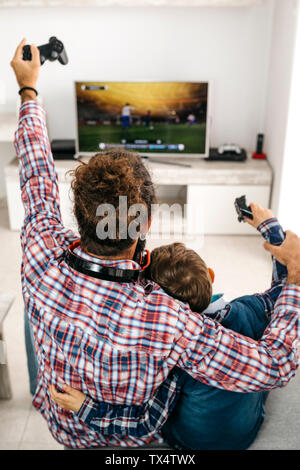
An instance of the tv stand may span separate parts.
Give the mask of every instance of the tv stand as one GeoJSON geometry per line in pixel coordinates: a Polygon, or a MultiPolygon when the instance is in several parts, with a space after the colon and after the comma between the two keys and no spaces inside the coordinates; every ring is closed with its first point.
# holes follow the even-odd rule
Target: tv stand
{"type": "MultiPolygon", "coordinates": [[[[158,202],[172,204],[177,203],[186,209],[184,216],[185,235],[191,237],[207,234],[256,234],[252,227],[246,224],[238,224],[233,200],[245,193],[248,202],[255,202],[265,207],[269,207],[272,179],[272,171],[268,161],[249,158],[243,162],[227,162],[221,161],[207,162],[203,159],[196,159],[179,160],[178,163],[190,166],[175,166],[176,159],[169,155],[164,160],[172,159],[175,165],[163,164],[155,158],[146,160],[145,164],[149,170],[157,189],[158,202]]],[[[10,226],[11,230],[19,230],[22,224],[24,213],[21,202],[17,159],[15,159],[5,167],[5,174],[10,226]]],[[[76,226],[70,194],[70,176],[65,173],[75,168],[79,162],[75,160],[56,160],[55,163],[58,176],[62,217],[65,225],[76,230],[76,226]]]]}

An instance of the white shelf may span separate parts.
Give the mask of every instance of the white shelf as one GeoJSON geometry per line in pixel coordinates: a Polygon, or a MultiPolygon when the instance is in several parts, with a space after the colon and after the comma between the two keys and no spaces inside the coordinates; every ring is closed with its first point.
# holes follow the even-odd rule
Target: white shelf
{"type": "Polygon", "coordinates": [[[68,7],[86,7],[90,6],[92,7],[97,6],[101,7],[116,6],[149,6],[192,7],[196,7],[200,6],[211,7],[217,6],[240,7],[264,3],[262,2],[265,0],[0,0],[0,7],[55,7],[59,6],[68,7]]]}
{"type": "Polygon", "coordinates": [[[0,142],[13,142],[14,138],[14,134],[17,128],[17,117],[15,113],[0,113],[0,142]]]}
{"type": "MultiPolygon", "coordinates": [[[[176,240],[180,240],[180,234],[191,237],[206,234],[253,234],[251,227],[246,224],[238,224],[232,201],[237,197],[245,194],[249,202],[254,201],[264,207],[268,207],[272,180],[272,171],[267,161],[248,159],[244,162],[207,162],[203,160],[184,160],[190,163],[191,168],[166,165],[151,161],[147,163],[154,182],[157,187],[157,195],[160,205],[153,214],[152,235],[161,234],[168,236],[174,235],[176,240]],[[177,205],[169,210],[173,204],[177,205]]],[[[70,191],[70,175],[65,175],[68,171],[74,169],[79,162],[72,160],[56,160],[55,164],[58,177],[62,217],[65,226],[77,231],[77,226],[73,214],[73,203],[70,191]]],[[[10,223],[11,230],[20,230],[24,214],[20,196],[18,168],[16,159],[5,167],[5,174],[10,223]]]]}
{"type": "MultiPolygon", "coordinates": [[[[220,185],[271,185],[272,177],[272,170],[267,160],[257,160],[249,157],[243,162],[228,162],[220,161],[208,162],[203,159],[185,159],[183,163],[192,165],[190,167],[186,167],[167,165],[160,163],[158,157],[157,161],[145,162],[146,167],[148,168],[155,184],[167,186],[199,184],[220,185]]],[[[59,183],[70,183],[70,176],[67,171],[75,169],[78,164],[77,160],[54,160],[59,183]]],[[[16,158],[5,167],[5,173],[6,177],[15,178],[18,182],[18,163],[16,158]]],[[[165,156],[164,160],[174,161],[172,158],[165,156]]],[[[82,161],[87,162],[89,158],[83,158],[82,161]]]]}

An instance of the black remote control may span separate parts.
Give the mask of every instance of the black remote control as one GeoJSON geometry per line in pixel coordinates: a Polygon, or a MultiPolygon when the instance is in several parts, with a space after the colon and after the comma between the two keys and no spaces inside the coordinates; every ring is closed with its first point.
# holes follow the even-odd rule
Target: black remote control
{"type": "MultiPolygon", "coordinates": [[[[46,60],[53,61],[58,60],[61,64],[66,65],[68,62],[68,58],[62,42],[55,37],[51,37],[48,44],[43,44],[45,45],[38,46],[40,53],[40,61],[42,66],[46,60]]],[[[23,47],[23,60],[32,60],[32,56],[29,44],[23,47]]]]}
{"type": "Polygon", "coordinates": [[[238,216],[238,221],[240,222],[244,221],[244,219],[245,217],[251,219],[253,219],[253,215],[250,206],[247,206],[246,201],[246,197],[244,194],[242,197],[236,198],[234,204],[235,204],[235,208],[237,212],[238,216]]]}

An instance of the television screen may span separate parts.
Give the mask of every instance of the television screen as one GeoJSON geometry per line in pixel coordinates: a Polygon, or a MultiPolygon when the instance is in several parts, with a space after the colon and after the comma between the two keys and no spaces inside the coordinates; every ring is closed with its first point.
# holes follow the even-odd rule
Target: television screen
{"type": "Polygon", "coordinates": [[[124,148],[137,151],[141,153],[207,154],[207,117],[208,83],[204,82],[195,83],[183,82],[76,82],[76,92],[78,127],[77,151],[90,153],[111,148],[124,148]]]}

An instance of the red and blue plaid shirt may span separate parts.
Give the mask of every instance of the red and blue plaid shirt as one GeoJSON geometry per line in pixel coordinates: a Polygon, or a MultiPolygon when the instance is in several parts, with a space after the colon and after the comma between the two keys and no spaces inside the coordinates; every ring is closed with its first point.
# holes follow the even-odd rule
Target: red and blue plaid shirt
{"type": "MultiPolygon", "coordinates": [[[[92,430],[74,413],[62,409],[49,397],[50,383],[61,389],[64,382],[84,392],[94,400],[117,405],[142,405],[151,399],[157,389],[165,380],[175,366],[182,368],[196,379],[215,387],[238,392],[253,392],[283,386],[293,377],[299,362],[300,316],[300,286],[286,285],[276,303],[270,324],[261,340],[257,342],[224,328],[217,322],[191,311],[187,305],[170,297],[155,283],[148,290],[141,279],[134,283],[122,284],[93,278],[72,270],[65,261],[65,250],[78,236],[62,226],[57,179],[47,133],[44,110],[36,101],[28,101],[21,106],[19,124],[15,139],[15,145],[20,164],[20,181],[25,214],[21,237],[23,255],[21,276],[24,301],[33,328],[39,365],[38,386],[32,403],[43,415],[53,436],[66,447],[81,448],[112,445],[138,446],[160,438],[159,431],[140,438],[117,435],[107,436],[92,430]]],[[[141,269],[133,260],[110,261],[94,258],[82,252],[79,246],[75,251],[77,255],[97,263],[125,268],[141,269]]],[[[158,419],[164,415],[176,393],[174,382],[170,381],[166,409],[158,410],[158,419]]]]}

